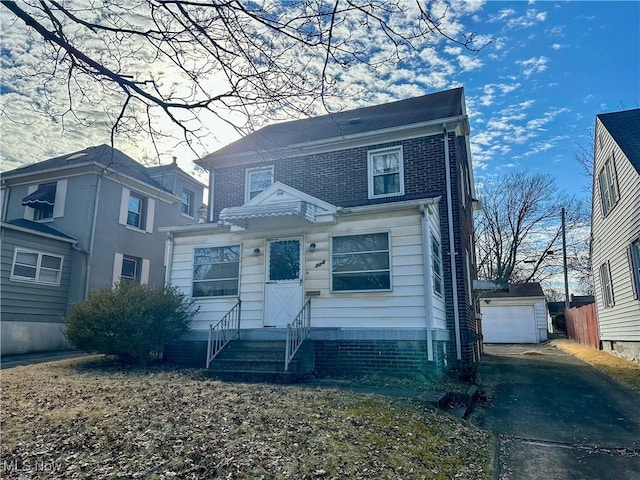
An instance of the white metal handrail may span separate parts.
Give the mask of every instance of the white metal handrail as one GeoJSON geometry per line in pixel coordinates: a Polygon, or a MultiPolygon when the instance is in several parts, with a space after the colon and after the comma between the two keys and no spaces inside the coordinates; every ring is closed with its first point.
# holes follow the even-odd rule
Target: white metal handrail
{"type": "Polygon", "coordinates": [[[309,337],[311,318],[311,300],[309,297],[296,317],[293,322],[293,324],[287,324],[287,330],[285,356],[285,371],[288,371],[289,364],[297,352],[301,344],[309,337]]]}
{"type": "Polygon", "coordinates": [[[241,310],[241,301],[239,298],[237,304],[220,320],[214,325],[210,325],[208,339],[206,368],[209,368],[211,362],[219,353],[231,340],[239,338],[241,310]]]}

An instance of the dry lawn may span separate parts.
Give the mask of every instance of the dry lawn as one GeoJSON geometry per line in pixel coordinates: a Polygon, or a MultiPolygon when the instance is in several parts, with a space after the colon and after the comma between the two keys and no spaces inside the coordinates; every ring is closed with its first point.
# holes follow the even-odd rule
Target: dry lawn
{"type": "Polygon", "coordinates": [[[552,345],[568,353],[593,366],[597,369],[613,378],[632,390],[636,391],[640,391],[640,364],[623,359],[612,354],[579,344],[570,340],[562,339],[556,339],[551,341],[552,345]]]}
{"type": "Polygon", "coordinates": [[[101,358],[92,357],[2,370],[2,406],[0,414],[2,432],[0,477],[8,479],[171,479],[247,478],[252,479],[492,479],[492,444],[490,434],[417,402],[366,394],[347,393],[339,390],[258,384],[224,383],[201,378],[197,370],[175,370],[164,367],[123,368],[101,358]]]}

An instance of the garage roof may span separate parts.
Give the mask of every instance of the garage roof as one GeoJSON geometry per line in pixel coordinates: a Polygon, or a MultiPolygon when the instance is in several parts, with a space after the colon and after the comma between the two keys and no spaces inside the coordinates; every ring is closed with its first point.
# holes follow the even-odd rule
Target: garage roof
{"type": "Polygon", "coordinates": [[[523,297],[544,297],[545,295],[539,282],[531,282],[529,283],[518,283],[510,284],[508,290],[496,291],[483,295],[484,298],[500,298],[523,297]]]}

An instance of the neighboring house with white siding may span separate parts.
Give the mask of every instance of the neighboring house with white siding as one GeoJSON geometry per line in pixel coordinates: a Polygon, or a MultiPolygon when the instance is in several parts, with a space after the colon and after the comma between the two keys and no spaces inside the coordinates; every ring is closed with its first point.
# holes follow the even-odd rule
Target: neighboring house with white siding
{"type": "Polygon", "coordinates": [[[592,264],[601,341],[603,349],[640,362],[640,109],[630,110],[597,115],[595,130],[593,196],[592,205],[592,264]]]}
{"type": "Polygon", "coordinates": [[[222,351],[251,347],[250,340],[285,339],[288,324],[310,320],[311,335],[306,344],[311,345],[313,369],[320,376],[351,374],[431,375],[458,361],[470,363],[479,359],[481,346],[471,283],[475,276],[474,248],[472,244],[474,192],[468,121],[462,88],[386,104],[268,126],[196,162],[210,172],[210,217],[208,223],[167,229],[171,240],[167,280],[197,301],[200,310],[193,324],[193,331],[170,351],[168,357],[203,365],[210,325],[216,324],[241,301],[239,335],[222,351]]]}
{"type": "Polygon", "coordinates": [[[202,205],[204,185],[180,170],[176,164],[147,168],[121,152],[105,144],[22,167],[2,174],[2,246],[1,355],[59,349],[66,345],[62,334],[63,318],[71,304],[84,299],[89,291],[127,278],[144,283],[162,285],[164,281],[166,234],[158,231],[158,227],[198,222],[198,210],[202,205]],[[185,207],[185,190],[191,194],[191,204],[185,207]]]}

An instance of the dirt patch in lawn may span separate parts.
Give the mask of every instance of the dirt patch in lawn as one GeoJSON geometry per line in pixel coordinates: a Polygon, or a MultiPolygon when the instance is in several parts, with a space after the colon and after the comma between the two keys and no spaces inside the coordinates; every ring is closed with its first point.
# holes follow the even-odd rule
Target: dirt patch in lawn
{"type": "Polygon", "coordinates": [[[640,391],[640,364],[629,361],[603,351],[576,343],[570,340],[562,339],[556,339],[551,341],[552,345],[568,353],[593,366],[597,369],[613,378],[632,390],[636,391],[640,391]]]}
{"type": "Polygon", "coordinates": [[[203,379],[197,370],[175,370],[164,367],[122,368],[101,358],[69,360],[2,371],[2,408],[0,414],[2,433],[0,477],[5,478],[122,479],[126,478],[163,479],[243,478],[278,479],[296,478],[374,479],[490,479],[492,475],[492,454],[491,437],[488,433],[416,401],[353,393],[332,389],[221,382],[203,379]]]}

